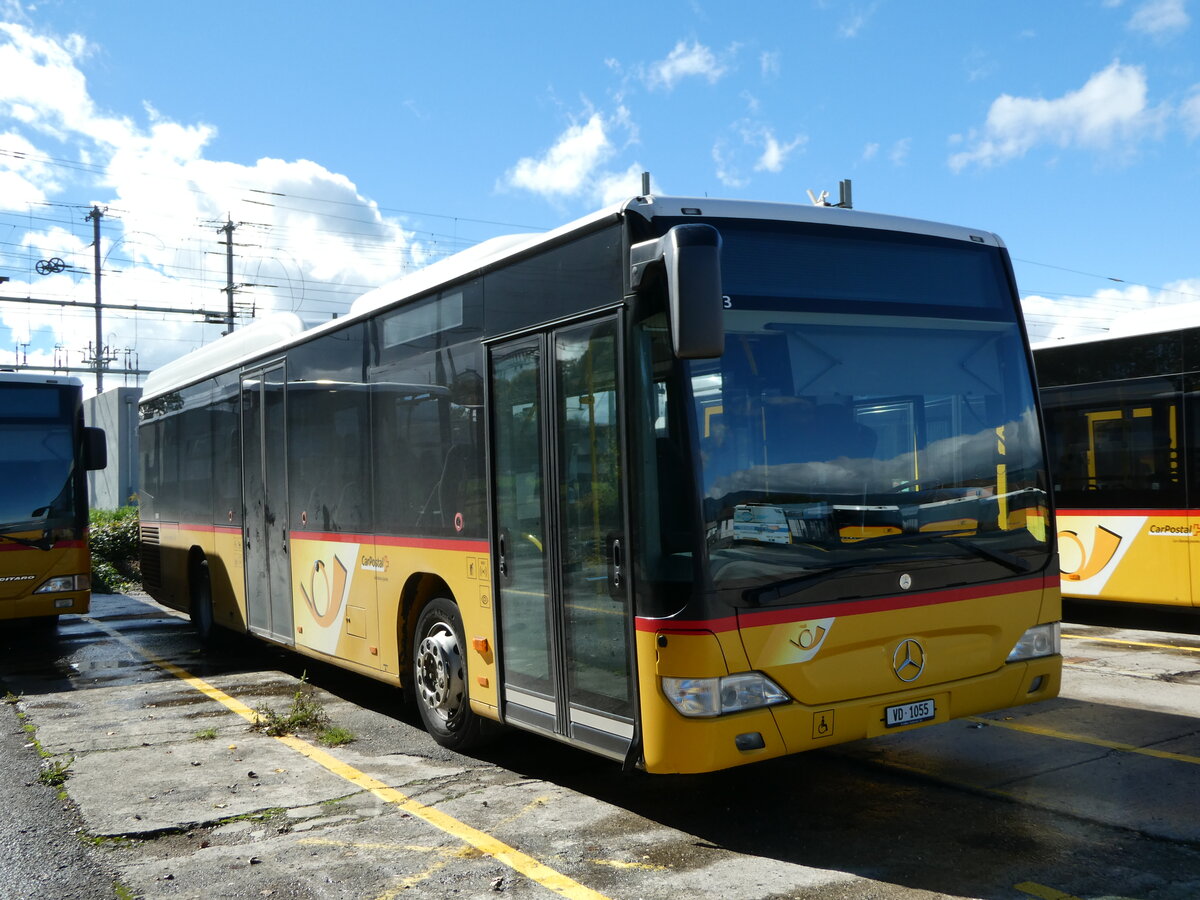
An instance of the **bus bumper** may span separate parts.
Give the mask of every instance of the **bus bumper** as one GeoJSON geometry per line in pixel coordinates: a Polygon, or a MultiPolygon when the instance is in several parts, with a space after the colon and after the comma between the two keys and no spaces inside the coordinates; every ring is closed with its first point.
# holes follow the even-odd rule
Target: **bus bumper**
{"type": "Polygon", "coordinates": [[[643,691],[643,757],[648,773],[702,773],[856,740],[911,730],[960,718],[1057,697],[1061,684],[1062,656],[1056,655],[1028,661],[1006,664],[992,673],[885,695],[810,707],[799,702],[715,718],[689,719],[679,714],[658,690],[652,698],[643,691]],[[888,727],[885,722],[885,709],[932,699],[934,717],[917,723],[888,727]]]}
{"type": "Polygon", "coordinates": [[[28,595],[0,601],[0,620],[34,618],[64,614],[82,614],[88,612],[90,607],[90,591],[74,591],[61,593],[28,595]]]}

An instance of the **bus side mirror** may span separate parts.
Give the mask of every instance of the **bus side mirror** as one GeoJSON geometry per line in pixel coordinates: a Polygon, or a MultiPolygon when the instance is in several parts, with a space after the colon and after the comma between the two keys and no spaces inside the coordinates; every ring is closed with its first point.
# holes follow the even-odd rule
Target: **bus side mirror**
{"type": "Polygon", "coordinates": [[[671,337],[674,354],[679,358],[716,358],[722,355],[724,347],[723,301],[720,261],[721,235],[712,225],[697,223],[673,226],[662,238],[637,244],[630,249],[631,287],[636,290],[642,286],[647,271],[661,263],[667,283],[671,337]]]}
{"type": "Polygon", "coordinates": [[[105,432],[101,428],[91,427],[84,427],[84,460],[86,469],[90,471],[104,469],[107,465],[107,445],[105,432]]]}

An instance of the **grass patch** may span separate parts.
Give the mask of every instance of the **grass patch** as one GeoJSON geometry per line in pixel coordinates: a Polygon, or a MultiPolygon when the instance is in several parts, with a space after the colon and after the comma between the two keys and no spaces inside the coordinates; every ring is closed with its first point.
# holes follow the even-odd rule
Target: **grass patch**
{"type": "Polygon", "coordinates": [[[209,727],[196,732],[194,736],[196,740],[214,740],[217,736],[217,729],[214,727],[209,727]]]}
{"type": "Polygon", "coordinates": [[[252,730],[262,731],[271,736],[283,736],[301,730],[323,731],[332,727],[328,715],[307,684],[306,673],[301,676],[299,688],[294,693],[290,707],[282,714],[263,704],[254,709],[255,720],[251,725],[252,730]]]}
{"type": "Polygon", "coordinates": [[[352,732],[345,728],[340,726],[330,726],[321,732],[318,738],[319,742],[330,747],[339,746],[351,743],[356,739],[352,732]]]}
{"type": "Polygon", "coordinates": [[[129,838],[122,835],[95,835],[80,833],[79,836],[80,841],[87,846],[95,848],[107,848],[112,847],[117,848],[133,846],[133,841],[129,838]]]}
{"type": "Polygon", "coordinates": [[[41,764],[37,778],[38,782],[47,786],[57,788],[62,788],[71,773],[69,768],[74,761],[74,756],[64,761],[60,759],[45,759],[41,764]]]}

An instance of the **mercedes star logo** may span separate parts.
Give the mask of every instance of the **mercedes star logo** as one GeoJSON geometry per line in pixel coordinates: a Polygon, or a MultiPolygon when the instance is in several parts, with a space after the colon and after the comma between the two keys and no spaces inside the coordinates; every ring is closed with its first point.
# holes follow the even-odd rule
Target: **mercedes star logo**
{"type": "Polygon", "coordinates": [[[922,674],[925,663],[925,650],[917,640],[910,638],[900,643],[893,654],[893,669],[898,678],[905,682],[913,682],[922,674]]]}

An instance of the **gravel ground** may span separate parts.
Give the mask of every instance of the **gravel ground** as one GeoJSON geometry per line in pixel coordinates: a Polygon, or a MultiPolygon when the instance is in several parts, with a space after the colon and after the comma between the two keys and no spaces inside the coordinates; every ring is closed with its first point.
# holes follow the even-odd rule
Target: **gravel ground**
{"type": "MultiPolygon", "coordinates": [[[[72,804],[58,797],[57,789],[39,782],[38,778],[41,762],[30,735],[25,732],[16,703],[0,703],[0,896],[8,900],[111,900],[118,896],[114,875],[105,869],[101,852],[93,849],[79,838],[80,820],[72,804]]],[[[7,692],[0,683],[0,697],[7,692]]]]}

